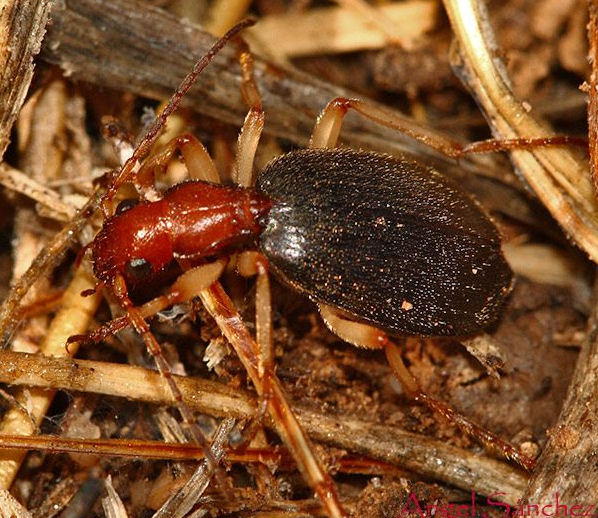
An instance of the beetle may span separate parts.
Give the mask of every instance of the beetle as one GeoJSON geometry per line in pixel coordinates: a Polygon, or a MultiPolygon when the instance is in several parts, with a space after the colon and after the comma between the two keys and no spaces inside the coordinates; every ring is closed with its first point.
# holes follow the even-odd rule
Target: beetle
{"type": "MultiPolygon", "coordinates": [[[[499,232],[480,206],[453,182],[434,170],[415,163],[371,152],[324,148],[293,151],[274,159],[259,173],[255,188],[222,185],[200,181],[188,181],[167,189],[159,201],[121,202],[116,214],[107,220],[91,245],[94,272],[101,283],[116,286],[121,278],[129,288],[151,282],[176,262],[187,270],[241,250],[258,247],[276,277],[319,304],[325,321],[341,338],[358,345],[384,348],[390,365],[407,392],[485,443],[494,446],[529,469],[534,463],[508,444],[422,392],[404,366],[395,346],[386,337],[386,332],[438,336],[476,333],[495,322],[512,285],[512,273],[502,253],[499,232]],[[328,306],[373,332],[373,337],[364,339],[326,310],[328,306]]],[[[271,353],[269,359],[258,358],[258,371],[245,361],[259,394],[272,402],[274,420],[280,420],[288,444],[308,444],[306,439],[297,439],[298,425],[288,421],[293,415],[277,385],[271,353]]],[[[298,447],[294,454],[331,516],[345,516],[330,477],[320,467],[309,473],[311,452],[298,447]]],[[[218,310],[210,312],[234,346],[239,332],[228,327],[232,319],[240,321],[220,295],[218,310]]],[[[201,289],[194,283],[183,282],[186,291],[199,295],[201,289]]],[[[256,328],[270,327],[259,320],[259,306],[257,302],[256,328]]],[[[267,277],[257,262],[258,281],[267,277]]],[[[204,284],[212,284],[220,270],[204,284]]],[[[163,307],[174,301],[166,296],[163,307]]],[[[257,341],[272,342],[269,336],[257,341]]],[[[234,349],[251,350],[251,345],[234,349]]],[[[119,297],[128,305],[127,296],[119,297]]]]}
{"type": "Polygon", "coordinates": [[[143,202],[110,218],[91,245],[95,275],[102,281],[110,284],[119,272],[131,287],[160,273],[174,261],[195,265],[245,247],[258,246],[277,277],[315,302],[329,305],[353,318],[394,334],[437,336],[472,335],[495,323],[512,283],[512,273],[501,251],[499,232],[477,203],[451,180],[431,168],[377,153],[344,149],[309,149],[294,151],[272,160],[258,176],[256,189],[245,189],[189,180],[166,191],[160,201],[143,202]]]}
{"type": "MultiPolygon", "coordinates": [[[[351,109],[372,120],[399,130],[405,129],[401,119],[358,99],[336,98],[329,102],[316,121],[308,149],[293,151],[269,162],[253,183],[253,164],[264,121],[260,94],[252,75],[252,60],[247,50],[241,57],[244,99],[250,108],[240,133],[233,177],[238,186],[221,186],[213,161],[200,142],[190,135],[174,138],[154,160],[148,159],[136,176],[138,182],[147,181],[155,168],[164,168],[178,148],[193,180],[172,187],[157,201],[126,202],[108,219],[90,246],[95,273],[100,283],[111,287],[128,315],[93,335],[96,340],[131,323],[141,335],[171,387],[186,422],[192,421],[158,344],[144,318],[169,305],[198,295],[242,360],[286,445],[291,449],[299,467],[331,516],[345,515],[331,479],[313,453],[308,440],[293,415],[276,376],[272,343],[268,271],[317,303],[324,322],[339,338],[361,347],[383,349],[391,367],[407,393],[485,444],[530,470],[535,463],[511,445],[423,392],[404,364],[399,351],[387,333],[427,336],[456,336],[476,333],[495,323],[512,285],[512,273],[501,253],[499,231],[478,204],[452,181],[430,167],[377,153],[335,148],[345,114],[351,109]],[[261,253],[242,252],[236,262],[241,275],[258,275],[256,294],[256,346],[224,291],[214,286],[224,266],[222,261],[232,253],[257,248],[261,253]],[[128,291],[151,283],[174,263],[185,271],[164,294],[138,309],[131,301],[128,291]]],[[[421,134],[420,138],[457,158],[465,149],[455,142],[435,142],[421,134]]],[[[497,150],[494,140],[471,150],[497,150]]],[[[119,184],[117,179],[108,192],[114,194],[119,184]]],[[[181,88],[173,98],[182,98],[181,88]]]]}

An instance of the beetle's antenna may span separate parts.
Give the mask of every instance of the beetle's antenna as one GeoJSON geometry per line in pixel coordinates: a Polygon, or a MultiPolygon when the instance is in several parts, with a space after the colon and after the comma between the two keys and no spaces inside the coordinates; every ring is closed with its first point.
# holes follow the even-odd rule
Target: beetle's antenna
{"type": "Polygon", "coordinates": [[[147,130],[131,156],[125,163],[102,199],[102,207],[106,216],[110,216],[106,212],[106,201],[113,198],[119,187],[126,182],[139,166],[140,161],[145,157],[157,139],[160,132],[166,123],[169,116],[178,109],[184,97],[199,75],[224,47],[228,42],[244,29],[255,24],[255,19],[245,19],[233,27],[211,47],[209,51],[196,62],[192,69],[182,81],[164,109],[157,115],[147,130]]]}

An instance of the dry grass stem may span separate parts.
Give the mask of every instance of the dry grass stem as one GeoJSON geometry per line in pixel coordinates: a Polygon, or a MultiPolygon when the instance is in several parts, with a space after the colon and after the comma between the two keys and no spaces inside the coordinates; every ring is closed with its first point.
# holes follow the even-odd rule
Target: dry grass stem
{"type": "MultiPolygon", "coordinates": [[[[498,52],[494,45],[492,32],[483,4],[473,0],[445,0],[444,2],[458,45],[458,52],[453,53],[454,65],[484,111],[495,137],[504,139],[515,138],[539,138],[554,135],[548,125],[537,117],[513,94],[502,63],[497,58],[498,52]]],[[[575,243],[586,252],[593,261],[598,262],[598,210],[586,160],[583,156],[566,148],[537,147],[533,149],[512,151],[511,156],[514,163],[543,204],[575,243]]]]}
{"type": "MultiPolygon", "coordinates": [[[[123,364],[54,358],[2,350],[0,354],[0,363],[11,367],[0,371],[0,380],[11,385],[70,390],[95,393],[120,397],[162,405],[172,405],[172,398],[166,384],[158,372],[140,367],[123,364]]],[[[231,416],[238,418],[246,418],[255,414],[255,402],[245,393],[237,389],[232,389],[223,384],[193,377],[175,377],[190,407],[194,410],[220,417],[231,416]]]]}
{"type": "Polygon", "coordinates": [[[588,267],[579,258],[560,247],[548,244],[531,243],[523,244],[505,244],[503,249],[510,266],[516,273],[541,284],[548,284],[565,287],[570,287],[576,294],[591,291],[591,282],[588,282],[588,267]]]}
{"type": "MultiPolygon", "coordinates": [[[[23,450],[27,451],[36,450],[57,453],[68,453],[123,457],[139,459],[155,459],[171,461],[196,461],[205,458],[205,450],[198,446],[188,443],[127,439],[86,439],[68,438],[61,436],[37,435],[29,436],[0,434],[0,446],[5,449],[23,450]]],[[[260,462],[279,463],[284,455],[278,449],[272,448],[268,451],[260,448],[246,448],[241,452],[229,448],[226,453],[227,462],[260,462]]]]}
{"type": "Polygon", "coordinates": [[[111,477],[109,475],[105,480],[105,487],[108,495],[102,499],[102,505],[107,518],[129,518],[124,505],[118,494],[114,488],[111,477]]]}
{"type": "MultiPolygon", "coordinates": [[[[504,463],[451,446],[446,443],[400,430],[395,427],[374,424],[347,417],[320,414],[295,406],[293,410],[304,430],[315,440],[397,465],[419,474],[486,495],[497,491],[506,493],[509,501],[514,503],[526,486],[526,475],[504,463]]],[[[162,405],[173,404],[167,385],[157,372],[133,366],[62,358],[51,358],[0,350],[0,364],[12,365],[10,369],[0,371],[0,381],[14,385],[88,392],[117,396],[162,405]]],[[[255,400],[250,396],[223,384],[196,378],[175,377],[186,401],[193,410],[216,416],[232,416],[239,419],[253,418],[256,411],[255,400]]]]}
{"type": "Polygon", "coordinates": [[[0,163],[0,184],[12,191],[20,193],[39,203],[53,215],[54,219],[64,222],[70,220],[74,215],[77,209],[71,205],[62,201],[59,195],[53,190],[34,180],[24,173],[16,169],[11,167],[5,163],[0,163]]]}
{"type": "MultiPolygon", "coordinates": [[[[54,318],[40,347],[40,353],[49,356],[64,356],[68,354],[65,344],[69,336],[85,332],[95,312],[100,300],[100,296],[81,297],[80,292],[94,288],[95,281],[85,269],[80,268],[62,297],[62,305],[61,309],[54,318]]],[[[29,389],[16,396],[17,400],[28,409],[30,415],[39,426],[53,398],[54,392],[46,389],[29,389]]],[[[4,416],[0,425],[0,433],[28,435],[34,432],[30,419],[26,418],[19,409],[10,409],[4,416]]],[[[10,487],[23,459],[25,454],[21,452],[6,452],[0,452],[0,487],[6,489],[10,487]]],[[[2,363],[7,371],[11,369],[10,364],[2,363]]],[[[77,348],[72,348],[69,352],[73,355],[77,348]]]]}

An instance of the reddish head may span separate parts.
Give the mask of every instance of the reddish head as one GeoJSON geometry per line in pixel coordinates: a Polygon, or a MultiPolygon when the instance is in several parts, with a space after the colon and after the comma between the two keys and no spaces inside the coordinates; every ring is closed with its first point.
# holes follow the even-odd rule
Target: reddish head
{"type": "Polygon", "coordinates": [[[100,281],[111,284],[117,274],[123,275],[127,283],[135,285],[147,281],[162,271],[175,259],[188,265],[201,263],[209,258],[219,256],[233,249],[251,245],[261,230],[259,221],[269,210],[272,204],[270,200],[252,190],[210,184],[202,182],[185,182],[165,192],[163,200],[141,203],[107,220],[91,245],[95,274],[100,281]]]}

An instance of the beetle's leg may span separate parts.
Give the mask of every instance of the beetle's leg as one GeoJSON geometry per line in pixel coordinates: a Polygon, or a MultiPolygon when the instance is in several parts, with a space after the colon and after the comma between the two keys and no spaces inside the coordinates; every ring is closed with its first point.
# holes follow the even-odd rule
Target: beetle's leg
{"type": "Polygon", "coordinates": [[[237,268],[240,274],[247,277],[257,275],[256,290],[256,330],[258,358],[254,370],[255,374],[259,379],[262,387],[258,389],[260,402],[258,410],[260,414],[268,409],[273,419],[284,430],[286,438],[285,442],[294,455],[299,466],[308,467],[307,471],[302,470],[316,492],[323,499],[324,491],[326,487],[330,493],[327,497],[329,501],[323,500],[327,509],[343,513],[334,488],[334,483],[328,474],[319,464],[314,456],[307,438],[289,409],[275,372],[274,352],[272,334],[272,311],[267,259],[260,252],[245,252],[238,257],[237,268]],[[298,460],[297,455],[302,456],[298,460]]]}
{"type": "Polygon", "coordinates": [[[246,432],[247,441],[253,440],[253,436],[260,438],[263,434],[261,426],[269,404],[272,398],[272,380],[275,374],[274,348],[272,334],[272,313],[271,294],[267,260],[261,253],[254,251],[247,251],[238,255],[236,268],[239,274],[245,277],[257,276],[255,304],[256,308],[256,339],[258,350],[258,359],[257,370],[262,382],[263,389],[258,398],[257,415],[246,432]]]}
{"type": "Polygon", "coordinates": [[[166,168],[177,150],[181,153],[184,162],[192,179],[205,181],[215,183],[219,183],[219,176],[215,166],[210,156],[204,146],[197,138],[190,134],[185,134],[172,139],[157,153],[148,158],[143,164],[137,176],[137,181],[144,185],[149,184],[153,185],[155,172],[163,172],[166,168]]]}
{"type": "Polygon", "coordinates": [[[536,147],[575,145],[587,147],[587,140],[582,138],[563,136],[558,136],[539,138],[525,138],[490,140],[465,144],[456,140],[449,139],[433,130],[414,124],[412,120],[390,112],[376,105],[356,99],[351,99],[339,97],[330,101],[320,114],[313,129],[309,148],[328,148],[336,146],[343,119],[349,109],[353,109],[365,117],[384,126],[394,129],[450,157],[459,158],[466,154],[475,153],[482,153],[536,147]]]}
{"type": "Polygon", "coordinates": [[[253,163],[264,124],[264,116],[261,97],[253,76],[253,57],[244,43],[240,43],[241,47],[239,58],[242,75],[242,85],[241,90],[245,103],[250,107],[239,135],[236,161],[232,178],[235,183],[247,188],[253,184],[253,163]]]}
{"type": "Polygon", "coordinates": [[[215,459],[211,452],[209,445],[198,426],[191,411],[185,402],[181,392],[173,377],[173,373],[164,355],[160,346],[138,308],[135,307],[129,297],[124,278],[118,273],[113,284],[113,292],[126,312],[128,319],[135,330],[141,337],[148,351],[152,356],[160,374],[165,379],[180,414],[193,440],[203,448],[206,455],[205,460],[209,473],[215,473],[222,491],[226,491],[227,485],[215,459]]]}
{"type": "MultiPolygon", "coordinates": [[[[240,274],[246,277],[256,275],[256,291],[255,300],[256,316],[255,320],[256,328],[256,339],[258,350],[258,365],[257,370],[262,382],[263,390],[258,396],[257,416],[251,420],[248,429],[244,431],[244,441],[254,446],[263,447],[267,446],[266,436],[263,426],[263,419],[268,410],[268,406],[272,396],[271,380],[275,374],[274,349],[272,334],[272,309],[270,283],[267,260],[261,253],[253,251],[247,251],[237,255],[237,269],[240,274]]],[[[258,481],[271,479],[271,473],[263,466],[258,466],[254,469],[259,470],[258,481]]]]}
{"type": "Polygon", "coordinates": [[[461,152],[456,158],[467,154],[488,153],[499,151],[505,151],[538,147],[565,146],[571,145],[581,147],[587,149],[588,145],[588,139],[583,137],[560,135],[558,136],[531,138],[489,139],[470,143],[462,146],[461,152]]]}
{"type": "Polygon", "coordinates": [[[336,146],[343,120],[349,109],[353,109],[365,117],[384,126],[390,127],[435,149],[446,155],[456,157],[461,155],[463,146],[460,142],[449,139],[429,129],[424,129],[419,125],[414,124],[409,118],[401,116],[395,113],[391,113],[373,104],[356,99],[339,97],[330,101],[320,114],[313,129],[309,146],[311,148],[330,148],[336,146]]]}
{"type": "MultiPolygon", "coordinates": [[[[221,259],[215,262],[189,269],[179,276],[166,293],[160,295],[136,308],[142,318],[149,318],[175,304],[185,302],[196,296],[198,291],[207,287],[217,280],[221,275],[226,265],[227,259],[221,259]]],[[[129,325],[129,320],[126,315],[115,319],[84,335],[75,335],[70,337],[66,344],[77,342],[97,343],[113,335],[129,325]]]]}
{"type": "Polygon", "coordinates": [[[240,254],[237,259],[237,271],[244,277],[257,276],[256,285],[256,298],[255,302],[256,310],[256,340],[258,347],[258,374],[262,380],[264,388],[263,393],[259,395],[257,420],[261,421],[267,410],[268,402],[270,398],[270,383],[271,375],[275,372],[274,353],[272,334],[272,313],[271,294],[267,260],[261,253],[254,251],[247,251],[240,254]]]}
{"type": "Polygon", "coordinates": [[[173,374],[169,365],[164,357],[160,347],[143,316],[138,308],[134,306],[129,296],[124,279],[121,275],[117,275],[114,282],[113,290],[122,307],[125,309],[128,319],[137,333],[141,336],[146,346],[148,351],[153,357],[160,373],[166,380],[178,407],[182,405],[181,413],[186,424],[189,424],[189,428],[195,439],[199,443],[205,445],[205,439],[201,433],[197,429],[190,411],[184,403],[179,389],[173,379],[173,374]]]}
{"type": "MultiPolygon", "coordinates": [[[[339,500],[335,486],[329,474],[324,470],[315,456],[309,440],[303,431],[287,401],[281,385],[275,372],[271,372],[269,378],[269,393],[268,410],[277,431],[294,458],[301,472],[320,499],[330,517],[343,517],[347,516],[339,500]]],[[[259,374],[258,348],[234,305],[219,283],[214,283],[208,288],[199,293],[203,303],[235,350],[243,363],[259,395],[265,394],[263,379],[259,374]]]]}
{"type": "Polygon", "coordinates": [[[122,184],[130,180],[130,176],[134,175],[140,161],[144,159],[157,139],[169,116],[178,109],[184,97],[202,71],[215,57],[226,44],[230,40],[236,36],[243,29],[254,24],[253,20],[243,20],[232,28],[211,47],[209,51],[196,62],[192,69],[183,80],[163,110],[156,117],[146,132],[132,155],[123,166],[101,202],[103,206],[105,201],[112,199],[122,184]]]}
{"type": "Polygon", "coordinates": [[[384,348],[387,359],[395,375],[409,396],[425,405],[459,427],[462,431],[482,443],[486,448],[499,451],[506,458],[514,461],[526,469],[531,471],[535,465],[535,461],[523,454],[515,447],[494,434],[474,423],[444,403],[432,398],[422,391],[417,381],[411,374],[403,362],[398,348],[383,331],[369,325],[350,320],[342,316],[334,309],[328,306],[319,305],[320,312],[324,321],[331,331],[343,340],[356,346],[375,349],[384,348]]]}
{"type": "Polygon", "coordinates": [[[274,371],[274,360],[272,334],[272,310],[267,260],[261,253],[253,251],[248,251],[239,255],[237,262],[237,269],[242,276],[247,277],[257,275],[256,288],[256,341],[259,347],[258,362],[258,375],[264,380],[268,377],[266,373],[274,371]]]}
{"type": "Polygon", "coordinates": [[[457,426],[465,433],[479,441],[488,449],[500,452],[506,458],[515,462],[528,471],[532,471],[536,464],[535,460],[522,453],[520,450],[497,435],[476,424],[443,402],[432,398],[421,390],[416,380],[408,370],[402,359],[398,347],[386,336],[382,339],[387,359],[395,374],[409,395],[417,401],[421,402],[457,426]]]}

